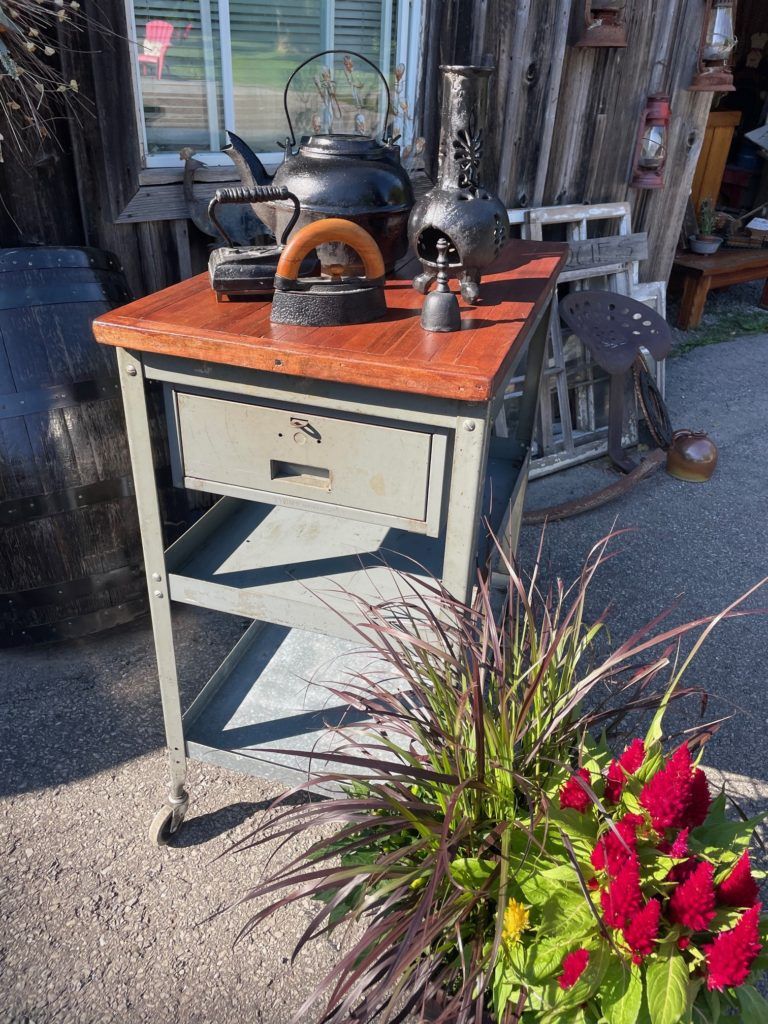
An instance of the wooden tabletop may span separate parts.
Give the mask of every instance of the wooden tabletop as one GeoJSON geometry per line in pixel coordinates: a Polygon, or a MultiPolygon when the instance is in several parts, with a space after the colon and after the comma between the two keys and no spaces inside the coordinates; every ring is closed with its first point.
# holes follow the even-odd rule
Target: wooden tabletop
{"type": "Polygon", "coordinates": [[[480,302],[472,308],[461,303],[461,331],[444,334],[423,332],[419,320],[423,298],[406,279],[386,281],[387,317],[366,325],[316,328],[271,324],[269,302],[217,302],[206,273],[102,315],[93,324],[96,341],[140,352],[152,352],[305,377],[468,401],[489,400],[504,380],[509,367],[528,338],[539,313],[550,298],[568,253],[566,244],[511,241],[483,279],[480,302]]]}
{"type": "Polygon", "coordinates": [[[692,253],[681,253],[675,257],[674,266],[687,272],[707,276],[727,275],[736,272],[754,270],[757,278],[761,269],[768,267],[768,249],[720,249],[717,253],[706,255],[692,253]]]}

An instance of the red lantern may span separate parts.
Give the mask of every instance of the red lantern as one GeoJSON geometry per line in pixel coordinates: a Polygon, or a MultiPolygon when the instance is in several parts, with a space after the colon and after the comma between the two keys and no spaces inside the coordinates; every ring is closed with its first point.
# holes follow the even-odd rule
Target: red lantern
{"type": "Polygon", "coordinates": [[[707,12],[704,22],[700,47],[697,72],[689,89],[693,91],[731,92],[735,90],[730,61],[736,42],[734,26],[734,14],[735,0],[707,0],[707,12]]]}
{"type": "Polygon", "coordinates": [[[657,94],[649,97],[637,141],[631,186],[638,189],[658,189],[664,187],[664,172],[666,164],[668,148],[668,137],[672,114],[668,95],[657,94]]]}
{"type": "Polygon", "coordinates": [[[580,47],[609,47],[618,48],[627,46],[627,38],[624,26],[621,20],[621,14],[625,5],[625,0],[586,0],[585,9],[585,25],[583,33],[576,45],[580,47]]]}

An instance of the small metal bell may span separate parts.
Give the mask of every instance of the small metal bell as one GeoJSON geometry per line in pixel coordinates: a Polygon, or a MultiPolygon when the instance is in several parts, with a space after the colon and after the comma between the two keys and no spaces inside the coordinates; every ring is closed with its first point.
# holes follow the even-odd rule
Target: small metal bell
{"type": "Polygon", "coordinates": [[[447,252],[450,244],[446,238],[442,237],[437,242],[437,272],[435,289],[426,296],[423,303],[420,321],[423,329],[430,332],[453,332],[461,329],[460,309],[456,295],[451,290],[448,283],[448,261],[447,252]]]}

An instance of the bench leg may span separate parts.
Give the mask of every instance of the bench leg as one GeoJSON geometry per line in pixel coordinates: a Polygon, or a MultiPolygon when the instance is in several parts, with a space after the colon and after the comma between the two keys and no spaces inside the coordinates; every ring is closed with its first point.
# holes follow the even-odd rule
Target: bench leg
{"type": "Polygon", "coordinates": [[[710,279],[706,277],[694,277],[688,276],[685,280],[683,295],[677,324],[680,329],[685,330],[697,327],[701,321],[710,285],[710,279]]]}
{"type": "Polygon", "coordinates": [[[766,280],[764,286],[762,294],[758,304],[760,308],[764,309],[768,309],[768,280],[766,280]]]}

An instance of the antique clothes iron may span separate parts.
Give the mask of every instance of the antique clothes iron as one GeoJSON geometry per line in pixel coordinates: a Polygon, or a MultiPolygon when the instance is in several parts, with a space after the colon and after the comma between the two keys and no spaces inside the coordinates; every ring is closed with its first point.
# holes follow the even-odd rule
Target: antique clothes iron
{"type": "Polygon", "coordinates": [[[330,326],[367,323],[385,316],[386,307],[384,292],[384,263],[380,250],[371,235],[358,225],[339,218],[331,218],[305,225],[289,240],[278,262],[271,316],[271,322],[310,326],[330,326]],[[342,267],[331,268],[330,276],[298,279],[298,274],[303,258],[314,248],[327,242],[341,242],[353,249],[361,261],[365,271],[365,278],[345,275],[342,267]]]}
{"type": "MultiPolygon", "coordinates": [[[[329,217],[340,217],[358,224],[371,234],[379,247],[387,271],[393,271],[396,262],[408,251],[407,225],[414,198],[410,177],[400,163],[400,149],[391,139],[388,124],[391,102],[389,87],[380,70],[363,56],[349,51],[328,50],[314,55],[297,67],[291,75],[284,90],[284,105],[290,134],[284,142],[285,158],[271,178],[255,153],[235,134],[227,132],[231,144],[223,150],[233,161],[247,187],[270,185],[285,187],[298,198],[301,209],[297,227],[329,217]],[[360,133],[365,127],[359,112],[354,118],[354,132],[332,133],[333,118],[313,118],[312,134],[301,137],[295,154],[296,137],[288,108],[288,95],[291,84],[298,73],[312,61],[329,54],[344,54],[345,69],[352,66],[352,57],[369,65],[381,77],[385,106],[383,137],[380,142],[360,133]]],[[[279,198],[262,203],[255,212],[278,238],[293,215],[291,204],[279,198]]],[[[351,270],[356,270],[353,253],[336,243],[331,243],[319,252],[324,274],[331,265],[347,264],[351,270]]],[[[317,89],[333,86],[332,99],[340,95],[332,78],[326,74],[317,89]]]]}
{"type": "MultiPolygon", "coordinates": [[[[279,259],[288,238],[300,215],[299,200],[284,187],[261,186],[252,188],[229,188],[217,190],[208,207],[208,214],[212,223],[229,244],[213,250],[209,259],[209,271],[212,287],[220,302],[223,297],[234,298],[270,298],[274,289],[274,280],[279,259]],[[283,230],[280,244],[257,246],[235,246],[217,215],[217,208],[223,204],[255,204],[275,200],[292,201],[295,211],[283,230]]],[[[300,273],[307,274],[317,271],[318,261],[313,257],[308,257],[301,266],[300,273]]]]}

